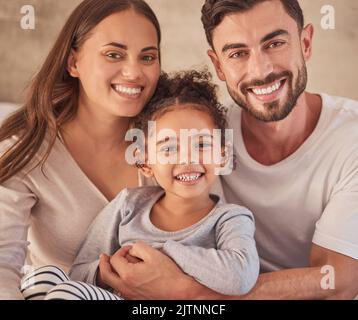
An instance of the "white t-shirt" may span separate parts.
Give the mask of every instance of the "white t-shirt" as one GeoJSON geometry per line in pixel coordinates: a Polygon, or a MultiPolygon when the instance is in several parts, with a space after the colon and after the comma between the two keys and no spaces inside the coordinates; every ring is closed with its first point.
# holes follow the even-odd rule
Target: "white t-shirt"
{"type": "Polygon", "coordinates": [[[229,111],[229,128],[234,128],[234,147],[237,158],[237,168],[231,175],[223,177],[223,189],[227,201],[248,207],[254,214],[256,222],[256,238],[262,272],[273,271],[288,268],[305,267],[309,265],[309,258],[312,242],[320,246],[351,257],[358,260],[358,102],[347,99],[321,94],[323,105],[320,118],[314,131],[297,151],[279,163],[269,166],[262,165],[250,157],[244,144],[241,131],[241,107],[233,106],[229,111]]]}

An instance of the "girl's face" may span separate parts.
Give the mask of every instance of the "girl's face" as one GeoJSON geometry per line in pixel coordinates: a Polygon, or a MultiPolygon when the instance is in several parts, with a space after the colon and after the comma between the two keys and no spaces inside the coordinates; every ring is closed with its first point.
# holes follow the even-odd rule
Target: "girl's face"
{"type": "Polygon", "coordinates": [[[213,153],[218,151],[220,157],[222,150],[221,145],[216,146],[213,142],[213,131],[216,127],[210,115],[203,111],[197,109],[193,109],[191,104],[177,106],[172,110],[165,113],[156,120],[156,134],[149,134],[148,141],[148,155],[147,162],[143,169],[146,176],[154,176],[158,183],[165,191],[176,195],[183,198],[195,198],[201,195],[208,194],[211,187],[216,179],[215,170],[220,168],[220,164],[215,164],[213,160],[213,153]],[[152,163],[155,158],[155,164],[150,164],[149,159],[152,163]]]}
{"type": "Polygon", "coordinates": [[[91,32],[88,38],[77,52],[73,51],[68,60],[68,70],[73,77],[79,78],[80,84],[80,103],[97,115],[102,115],[118,117],[133,117],[140,113],[145,105],[154,93],[160,73],[158,39],[155,27],[147,18],[130,9],[109,16],[99,23],[91,32]]]}

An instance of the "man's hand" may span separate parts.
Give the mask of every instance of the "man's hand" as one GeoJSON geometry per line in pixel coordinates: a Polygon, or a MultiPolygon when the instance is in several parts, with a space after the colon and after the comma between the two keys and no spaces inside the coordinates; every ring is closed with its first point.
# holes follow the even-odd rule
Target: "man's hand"
{"type": "Polygon", "coordinates": [[[190,292],[189,288],[194,286],[195,280],[184,274],[174,262],[167,256],[158,250],[151,247],[143,242],[138,242],[130,247],[123,247],[110,257],[102,254],[99,265],[101,281],[118,292],[126,299],[187,299],[186,294],[190,292]],[[134,261],[132,257],[139,259],[134,261]],[[127,258],[130,254],[130,259],[127,258]]]}
{"type": "MultiPolygon", "coordinates": [[[[107,289],[110,287],[104,282],[103,277],[103,273],[107,273],[109,269],[111,273],[116,273],[110,265],[110,257],[105,254],[101,254],[100,259],[99,270],[97,274],[96,281],[97,286],[101,287],[102,288],[107,289]]],[[[130,263],[137,263],[143,261],[139,259],[131,255],[130,255],[129,251],[131,248],[131,246],[125,246],[120,249],[123,253],[124,254],[124,258],[130,263]]]]}

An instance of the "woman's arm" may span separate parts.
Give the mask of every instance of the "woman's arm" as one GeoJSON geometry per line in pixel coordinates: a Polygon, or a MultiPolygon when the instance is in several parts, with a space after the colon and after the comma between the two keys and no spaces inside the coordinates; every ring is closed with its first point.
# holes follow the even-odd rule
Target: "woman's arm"
{"type": "Polygon", "coordinates": [[[20,291],[20,282],[26,257],[28,244],[27,237],[31,211],[37,200],[36,196],[32,193],[19,176],[17,175],[4,182],[0,187],[0,300],[9,299],[24,299],[20,291]]]}
{"type": "Polygon", "coordinates": [[[118,231],[119,225],[121,221],[121,210],[127,194],[127,190],[125,189],[98,214],[88,230],[86,236],[79,249],[73,265],[70,271],[70,279],[103,286],[100,276],[98,279],[100,283],[97,283],[97,277],[100,254],[104,253],[111,254],[119,248],[118,231]]]}

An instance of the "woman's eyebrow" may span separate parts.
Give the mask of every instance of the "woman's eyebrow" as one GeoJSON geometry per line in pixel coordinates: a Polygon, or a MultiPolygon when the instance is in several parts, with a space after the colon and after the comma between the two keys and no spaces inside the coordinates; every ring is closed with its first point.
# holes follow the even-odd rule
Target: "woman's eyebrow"
{"type": "Polygon", "coordinates": [[[148,46],[150,47],[146,47],[141,50],[141,52],[143,52],[153,50],[159,51],[159,49],[157,47],[153,46],[148,46]]]}
{"type": "Polygon", "coordinates": [[[116,47],[126,50],[129,48],[125,45],[120,43],[114,42],[110,42],[112,43],[109,43],[103,46],[103,47],[108,46],[112,46],[116,47]]]}
{"type": "MultiPolygon", "coordinates": [[[[116,42],[112,42],[110,43],[109,43],[103,46],[103,47],[108,46],[113,46],[124,50],[128,50],[128,47],[126,45],[116,42]]],[[[155,46],[149,46],[144,48],[140,51],[142,52],[151,51],[149,50],[154,50],[159,51],[159,49],[155,46]]]]}

